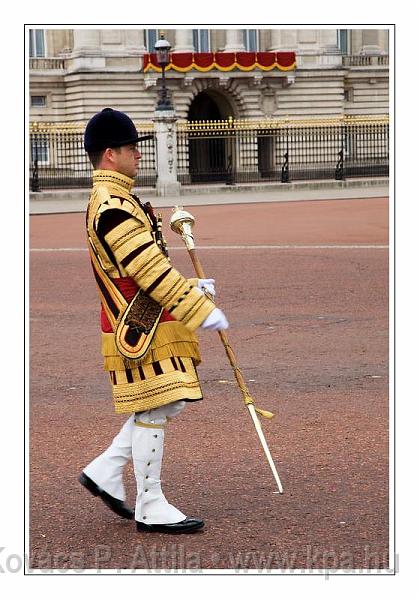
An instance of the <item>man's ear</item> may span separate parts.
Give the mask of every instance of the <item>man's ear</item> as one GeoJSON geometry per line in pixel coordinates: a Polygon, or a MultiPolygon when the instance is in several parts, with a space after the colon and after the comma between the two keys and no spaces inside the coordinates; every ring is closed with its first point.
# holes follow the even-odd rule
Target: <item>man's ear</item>
{"type": "Polygon", "coordinates": [[[113,162],[114,158],[114,149],[110,148],[106,148],[102,157],[109,161],[113,162]]]}

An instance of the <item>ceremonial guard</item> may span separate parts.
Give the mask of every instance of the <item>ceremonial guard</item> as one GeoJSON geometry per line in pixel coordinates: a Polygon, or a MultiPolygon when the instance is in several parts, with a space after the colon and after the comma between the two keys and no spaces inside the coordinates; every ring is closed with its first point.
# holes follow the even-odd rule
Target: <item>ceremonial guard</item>
{"type": "Polygon", "coordinates": [[[137,146],[142,140],[130,118],[126,114],[106,107],[91,119],[86,127],[84,145],[94,168],[93,185],[86,216],[88,247],[101,302],[102,351],[105,370],[109,373],[116,413],[130,413],[130,417],[107,449],[83,469],[79,481],[93,494],[100,497],[120,517],[135,518],[137,531],[173,533],[190,533],[204,526],[202,519],[188,517],[167,501],[162,491],[160,479],[164,440],[164,428],[170,419],[179,414],[188,402],[203,399],[196,368],[200,361],[199,345],[194,332],[197,328],[223,330],[229,326],[224,315],[214,304],[214,279],[185,279],[170,263],[161,229],[161,218],[155,216],[150,204],[144,204],[131,192],[141,156],[137,146]],[[137,486],[135,513],[125,502],[123,468],[132,456],[137,486]]]}

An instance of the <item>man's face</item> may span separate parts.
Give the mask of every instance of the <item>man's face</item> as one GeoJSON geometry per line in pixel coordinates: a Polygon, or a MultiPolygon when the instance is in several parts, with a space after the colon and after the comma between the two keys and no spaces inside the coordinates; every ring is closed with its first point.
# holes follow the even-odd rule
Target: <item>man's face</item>
{"type": "Polygon", "coordinates": [[[139,162],[141,158],[141,154],[136,143],[113,149],[113,158],[115,165],[115,170],[131,178],[135,177],[139,167],[139,162]]]}

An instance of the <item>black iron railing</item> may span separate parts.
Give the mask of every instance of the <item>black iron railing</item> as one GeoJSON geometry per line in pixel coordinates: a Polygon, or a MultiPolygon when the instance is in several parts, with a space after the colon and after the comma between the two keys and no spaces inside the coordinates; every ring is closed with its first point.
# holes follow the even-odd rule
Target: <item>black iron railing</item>
{"type": "Polygon", "coordinates": [[[182,123],[178,128],[178,178],[182,184],[221,182],[228,184],[276,181],[284,183],[299,180],[335,179],[340,180],[350,177],[388,176],[389,160],[389,118],[347,117],[341,120],[310,121],[306,122],[290,121],[236,121],[232,119],[226,121],[182,123]]]}
{"type": "MultiPolygon", "coordinates": [[[[40,124],[32,123],[30,127],[30,190],[35,191],[57,188],[82,188],[91,186],[92,176],[92,167],[83,146],[83,134],[85,125],[53,124],[40,124]]],[[[155,141],[152,139],[142,142],[141,148],[142,156],[140,171],[135,184],[144,187],[156,186],[155,141]]],[[[141,136],[153,133],[153,124],[136,125],[141,136]]]]}
{"type": "MultiPolygon", "coordinates": [[[[352,177],[364,177],[387,176],[389,169],[389,123],[387,117],[345,117],[337,120],[309,121],[276,120],[254,121],[229,120],[209,122],[179,122],[177,129],[177,158],[178,178],[182,185],[194,184],[221,183],[228,185],[239,183],[289,182],[301,180],[335,179],[342,180],[352,177]]],[[[33,124],[30,128],[30,190],[37,191],[56,188],[82,188],[91,186],[92,168],[83,147],[83,125],[33,124]]],[[[141,187],[155,187],[157,178],[157,168],[155,140],[151,139],[141,144],[142,158],[136,184],[141,187]]],[[[143,135],[153,133],[153,123],[136,124],[138,131],[143,135]]]]}

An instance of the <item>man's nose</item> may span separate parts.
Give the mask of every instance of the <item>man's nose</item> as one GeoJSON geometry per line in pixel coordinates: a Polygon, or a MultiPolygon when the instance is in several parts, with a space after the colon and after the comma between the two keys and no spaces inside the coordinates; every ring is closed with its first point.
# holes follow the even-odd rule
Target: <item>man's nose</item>
{"type": "Polygon", "coordinates": [[[141,155],[142,156],[140,151],[138,150],[136,150],[136,154],[135,155],[136,159],[141,159],[141,155]]]}

